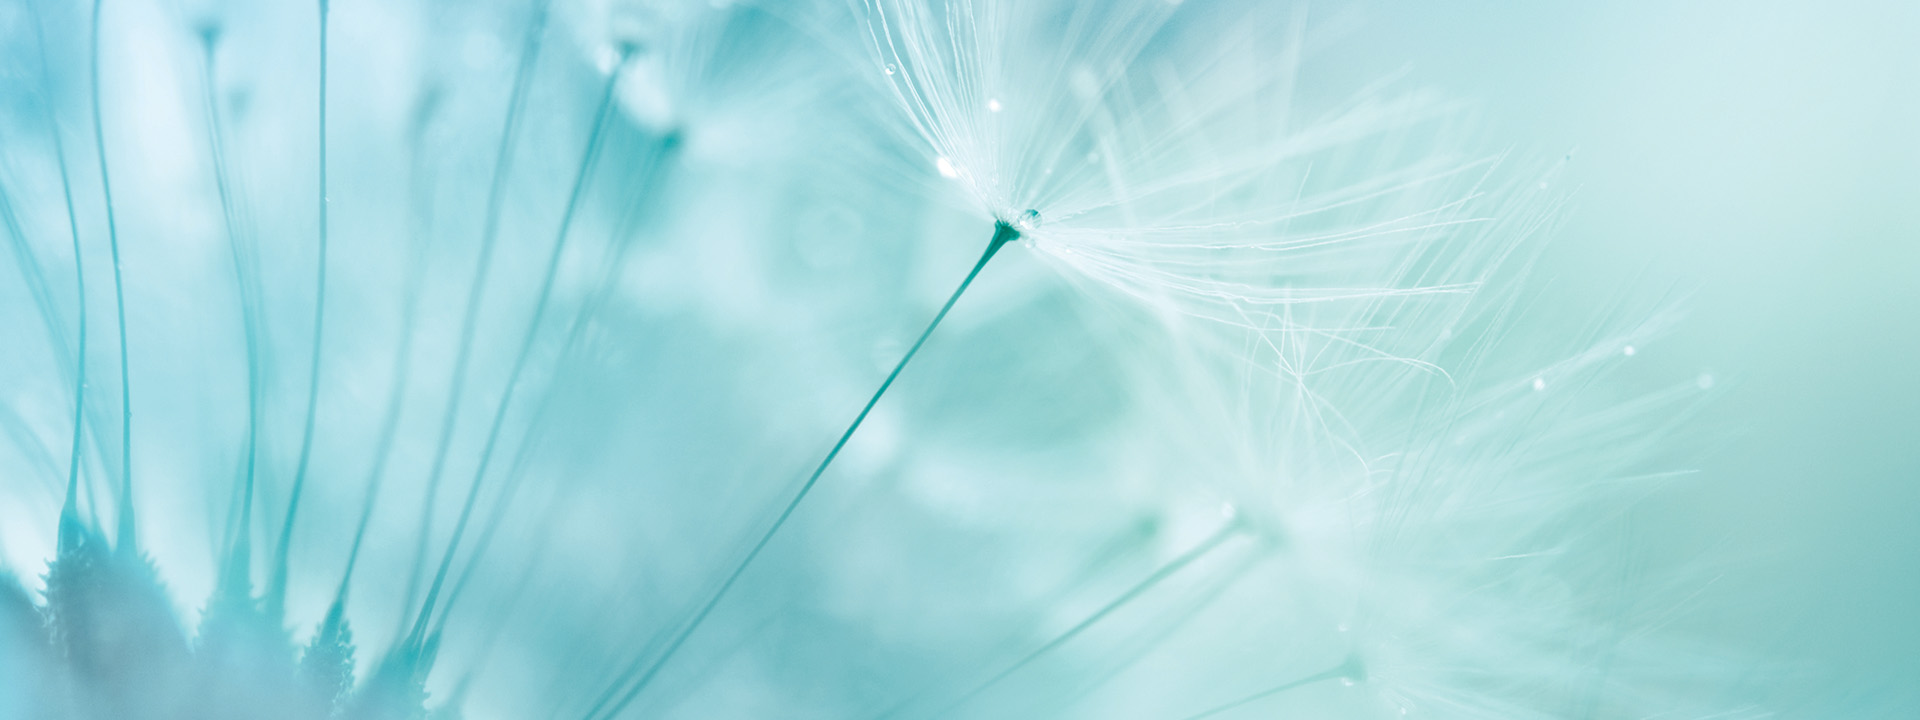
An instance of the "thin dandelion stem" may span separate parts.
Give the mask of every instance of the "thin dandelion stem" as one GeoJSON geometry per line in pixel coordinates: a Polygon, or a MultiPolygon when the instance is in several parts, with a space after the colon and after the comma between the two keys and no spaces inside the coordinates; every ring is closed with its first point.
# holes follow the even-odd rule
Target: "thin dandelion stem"
{"type": "Polygon", "coordinates": [[[1256,701],[1308,685],[1335,679],[1362,679],[1365,673],[1357,658],[1351,658],[1332,668],[1245,696],[1192,715],[1186,716],[1183,720],[1196,720],[1220,714],[1256,701]]]}
{"type": "Polygon", "coordinates": [[[426,566],[431,526],[438,488],[458,416],[489,271],[498,234],[507,178],[510,174],[513,143],[531,85],[547,19],[548,0],[536,0],[533,18],[525,35],[493,168],[475,271],[468,291],[458,347],[450,377],[448,398],[427,480],[412,571],[409,578],[405,608],[413,605],[421,574],[426,566]]]}
{"type": "MultiPolygon", "coordinates": [[[[556,393],[551,385],[542,394],[528,420],[529,431],[517,446],[507,468],[507,484],[502,490],[440,613],[432,633],[440,633],[452,608],[479,569],[497,531],[511,507],[511,499],[525,481],[526,467],[547,426],[546,419],[555,407],[556,393]]],[[[574,356],[584,344],[591,321],[603,309],[618,286],[616,281],[634,244],[628,240],[648,204],[642,195],[623,215],[614,234],[619,243],[614,253],[602,267],[602,275],[582,305],[573,314],[555,363],[557,368],[574,356]]],[[[653,159],[651,171],[642,187],[655,187],[660,180],[663,166],[670,161],[678,143],[668,141],[662,143],[662,153],[653,159]]]]}
{"type": "Polygon", "coordinates": [[[327,282],[329,238],[328,226],[327,115],[328,24],[329,0],[318,0],[317,153],[318,157],[317,224],[317,270],[307,397],[301,444],[285,517],[275,551],[273,567],[265,602],[268,616],[277,622],[281,616],[285,593],[291,539],[310,461],[316,422],[321,373],[327,282]]]}
{"type": "Polygon", "coordinates": [[[413,634],[415,641],[423,638],[434,607],[449,572],[479,495],[514,395],[535,348],[535,340],[547,312],[580,202],[588,186],[604,140],[606,121],[612,110],[621,67],[627,58],[627,51],[623,51],[619,62],[608,75],[596,110],[587,145],[582,156],[545,270],[544,277],[518,351],[492,418],[469,489],[444,554],[420,610],[413,634]]]}
{"type": "Polygon", "coordinates": [[[335,605],[344,605],[367,529],[381,490],[411,381],[412,351],[418,317],[424,271],[427,265],[424,256],[430,235],[428,219],[430,214],[421,165],[421,147],[435,107],[434,94],[429,93],[425,102],[417,109],[410,135],[409,145],[411,158],[409,176],[412,195],[414,250],[408,259],[408,270],[399,341],[393,358],[392,373],[394,378],[368,474],[363,502],[348,555],[334,599],[335,605]]]}
{"type": "Polygon", "coordinates": [[[1230,521],[1200,544],[1162,565],[1145,578],[1088,616],[988,679],[975,686],[933,716],[937,718],[947,716],[1002,681],[1023,669],[1042,656],[1057,649],[1110,615],[1222,545],[1240,529],[1238,522],[1230,521]]]}
{"type": "MultiPolygon", "coordinates": [[[[208,115],[208,140],[237,289],[240,296],[242,328],[246,351],[248,414],[245,448],[243,518],[250,518],[250,502],[256,478],[260,399],[260,365],[257,329],[258,318],[252,283],[247,271],[249,262],[239,231],[233,204],[233,196],[224,149],[224,140],[215,88],[215,36],[210,32],[203,35],[203,95],[208,115]]],[[[237,593],[242,597],[249,591],[246,581],[249,535],[248,521],[244,520],[227,540],[229,558],[220,579],[222,591],[237,593]]]]}
{"type": "Polygon", "coordinates": [[[54,364],[64,373],[71,360],[68,356],[64,335],[65,330],[57,312],[45,269],[29,243],[25,230],[22,226],[10,193],[0,186],[0,225],[4,225],[16,266],[39,314],[48,349],[54,357],[54,364]]]}
{"type": "MultiPolygon", "coordinates": [[[[610,720],[624,710],[644,690],[713,611],[788,520],[884,395],[986,265],[1008,243],[1020,237],[1019,231],[1005,221],[998,221],[987,248],[950,297],[884,380],[813,472],[784,507],[778,516],[714,592],[669,643],[659,657],[640,672],[628,690],[601,716],[610,720]]],[[[612,695],[640,666],[636,663],[616,681],[586,715],[587,720],[594,718],[612,695]]]]}
{"type": "Polygon", "coordinates": [[[123,275],[104,133],[101,103],[100,62],[100,38],[103,0],[95,0],[92,9],[90,47],[90,88],[94,137],[100,173],[114,282],[122,396],[122,482],[118,511],[117,550],[130,555],[137,552],[131,465],[131,392],[123,275]]]}
{"type": "Polygon", "coordinates": [[[67,532],[78,532],[77,490],[84,433],[86,376],[87,310],[83,253],[77,228],[77,216],[74,204],[70,174],[65,157],[64,140],[55,114],[50,65],[47,58],[43,22],[37,5],[32,5],[31,11],[37,47],[41,63],[40,74],[46,121],[53,140],[70,234],[75,267],[77,320],[74,398],[74,423],[70,450],[67,483],[63,502],[59,548],[68,549],[78,542],[78,537],[67,538],[67,532]]]}

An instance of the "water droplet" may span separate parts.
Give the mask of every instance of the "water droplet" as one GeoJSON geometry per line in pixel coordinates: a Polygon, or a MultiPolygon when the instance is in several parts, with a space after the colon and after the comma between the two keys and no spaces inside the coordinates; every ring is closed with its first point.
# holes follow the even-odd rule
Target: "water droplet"
{"type": "Polygon", "coordinates": [[[1623,354],[1630,357],[1635,355],[1638,352],[1634,345],[1626,345],[1623,349],[1623,354]]]}
{"type": "Polygon", "coordinates": [[[945,157],[939,157],[936,161],[936,168],[942,176],[949,178],[958,178],[958,172],[951,160],[945,157]]]}
{"type": "Polygon", "coordinates": [[[886,75],[891,76],[896,73],[896,66],[891,63],[886,63],[883,68],[886,75]]]}
{"type": "Polygon", "coordinates": [[[1545,390],[1546,383],[1543,378],[1535,378],[1532,383],[1533,390],[1540,391],[1545,390]]]}
{"type": "Polygon", "coordinates": [[[1017,218],[1015,224],[1017,228],[1023,231],[1032,231],[1036,229],[1040,226],[1042,218],[1040,213],[1034,209],[1028,209],[1017,218]]]}
{"type": "Polygon", "coordinates": [[[999,113],[1002,109],[1002,104],[996,99],[988,99],[987,106],[990,112],[999,113]]]}

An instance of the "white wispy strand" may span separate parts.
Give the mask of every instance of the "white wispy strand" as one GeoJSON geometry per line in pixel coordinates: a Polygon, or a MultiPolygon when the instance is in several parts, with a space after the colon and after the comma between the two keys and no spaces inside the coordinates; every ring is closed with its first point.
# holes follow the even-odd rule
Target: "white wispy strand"
{"type": "Polygon", "coordinates": [[[1024,241],[1071,276],[1085,277],[1149,304],[1237,325],[1268,328],[1284,322],[1279,307],[1304,303],[1363,304],[1372,299],[1462,293],[1472,288],[1474,276],[1410,277],[1404,263],[1436,248],[1462,253],[1462,229],[1481,220],[1471,202],[1489,165],[1460,153],[1449,141],[1450,106],[1422,93],[1375,90],[1330,107],[1304,108],[1291,89],[1311,41],[1304,17],[1144,0],[1111,3],[867,0],[862,7],[877,77],[928,152],[935,171],[956,183],[982,212],[1020,228],[1024,241]]]}

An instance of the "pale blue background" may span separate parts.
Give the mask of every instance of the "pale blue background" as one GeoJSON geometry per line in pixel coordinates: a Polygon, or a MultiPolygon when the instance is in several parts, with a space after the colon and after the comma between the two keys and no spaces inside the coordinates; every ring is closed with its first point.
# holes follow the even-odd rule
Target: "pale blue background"
{"type": "Polygon", "coordinates": [[[1656,535],[1671,553],[1705,552],[1720,578],[1677,623],[1742,647],[1805,663],[1770,699],[1790,717],[1910,717],[1920,702],[1920,385],[1920,89],[1920,3],[1868,0],[1818,2],[1646,1],[1591,3],[1382,3],[1359,38],[1385,56],[1405,55],[1417,77],[1479,98],[1491,126],[1534,149],[1577,149],[1569,175],[1580,186],[1574,214],[1550,256],[1553,276],[1571,296],[1599,303],[1624,279],[1692,291],[1688,323],[1642,357],[1650,373],[1710,372],[1729,388],[1703,419],[1727,436],[1698,464],[1702,472],[1663,507],[1656,535]]]}

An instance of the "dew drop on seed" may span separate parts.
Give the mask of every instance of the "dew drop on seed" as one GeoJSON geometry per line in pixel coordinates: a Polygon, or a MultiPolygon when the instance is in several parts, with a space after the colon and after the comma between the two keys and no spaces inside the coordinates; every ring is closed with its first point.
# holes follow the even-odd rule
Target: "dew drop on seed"
{"type": "Polygon", "coordinates": [[[996,99],[988,99],[987,106],[990,112],[999,113],[1002,109],[1002,104],[996,99]]]}
{"type": "Polygon", "coordinates": [[[891,76],[896,73],[896,65],[889,63],[884,65],[883,71],[886,75],[891,76]]]}
{"type": "Polygon", "coordinates": [[[1543,378],[1534,378],[1532,385],[1533,389],[1537,391],[1541,391],[1545,389],[1546,383],[1543,378]]]}
{"type": "Polygon", "coordinates": [[[951,161],[945,157],[939,157],[936,161],[936,168],[942,176],[949,178],[957,178],[958,174],[957,170],[951,161]]]}
{"type": "Polygon", "coordinates": [[[1634,345],[1626,345],[1623,349],[1623,354],[1630,357],[1635,355],[1637,351],[1634,345]]]}
{"type": "Polygon", "coordinates": [[[1018,229],[1024,231],[1032,231],[1037,229],[1041,224],[1041,215],[1036,209],[1028,209],[1017,218],[1015,224],[1018,229]]]}

